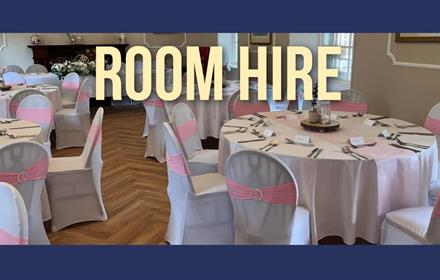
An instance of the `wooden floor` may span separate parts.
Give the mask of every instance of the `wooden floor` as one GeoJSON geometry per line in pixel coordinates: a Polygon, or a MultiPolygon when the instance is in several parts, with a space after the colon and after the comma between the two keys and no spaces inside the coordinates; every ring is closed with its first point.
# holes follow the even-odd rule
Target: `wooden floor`
{"type": "MultiPolygon", "coordinates": [[[[142,135],[145,119],[145,110],[141,107],[106,107],[104,109],[103,134],[103,155],[104,165],[102,175],[102,190],[104,202],[108,217],[106,222],[92,222],[76,224],[55,233],[48,232],[49,239],[52,244],[165,244],[164,237],[167,227],[170,207],[166,191],[167,185],[166,164],[161,164],[151,158],[144,158],[144,153],[146,142],[142,135]]],[[[83,150],[75,148],[60,150],[52,149],[54,157],[79,155],[83,150]]],[[[320,244],[344,244],[339,237],[328,237],[320,241],[320,244]]],[[[210,139],[202,143],[205,148],[216,148],[218,141],[210,139]]],[[[361,244],[365,244],[365,241],[357,240],[361,244]]]]}

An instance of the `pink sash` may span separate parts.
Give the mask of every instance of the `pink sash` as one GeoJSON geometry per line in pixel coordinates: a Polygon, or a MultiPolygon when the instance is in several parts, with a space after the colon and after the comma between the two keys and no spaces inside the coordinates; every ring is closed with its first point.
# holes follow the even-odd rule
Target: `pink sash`
{"type": "Polygon", "coordinates": [[[94,122],[93,122],[90,128],[89,132],[89,136],[88,136],[91,140],[91,146],[94,147],[98,144],[101,144],[102,140],[102,125],[98,124],[97,124],[94,122]]]}
{"type": "Polygon", "coordinates": [[[434,208],[433,209],[432,218],[436,218],[440,217],[440,192],[437,196],[434,208]]]}
{"type": "Polygon", "coordinates": [[[334,111],[352,112],[363,113],[367,113],[368,111],[368,104],[366,103],[361,102],[341,101],[332,101],[330,105],[331,110],[334,111]]]}
{"type": "Polygon", "coordinates": [[[159,99],[154,99],[156,100],[144,100],[143,102],[144,106],[148,106],[164,108],[165,106],[165,104],[163,100],[159,99]]]}
{"type": "Polygon", "coordinates": [[[18,106],[20,102],[21,101],[11,101],[9,105],[9,110],[11,115],[16,113],[18,108],[18,106]]]}
{"type": "Polygon", "coordinates": [[[425,121],[424,126],[424,127],[430,131],[435,134],[440,134],[440,120],[438,119],[433,118],[428,116],[425,121]]]}
{"type": "Polygon", "coordinates": [[[267,102],[264,102],[252,103],[236,100],[235,100],[232,105],[232,112],[234,115],[234,117],[239,117],[244,115],[248,115],[253,113],[262,112],[266,112],[270,110],[267,102]]]}
{"type": "Polygon", "coordinates": [[[263,201],[275,204],[296,204],[297,202],[296,188],[294,182],[290,183],[279,185],[261,188],[252,188],[248,186],[242,185],[226,177],[226,181],[228,188],[229,194],[232,198],[242,200],[252,200],[263,201]]]}
{"type": "Polygon", "coordinates": [[[81,103],[89,100],[90,97],[89,97],[88,93],[84,91],[80,91],[78,94],[77,101],[79,103],[81,103]]]}
{"type": "Polygon", "coordinates": [[[167,164],[170,169],[174,172],[178,174],[183,176],[187,176],[190,175],[190,172],[183,154],[179,153],[175,155],[168,155],[167,153],[167,164]]]}
{"type": "Polygon", "coordinates": [[[27,245],[28,243],[28,239],[24,238],[17,237],[4,230],[0,228],[0,245],[27,245]]]}
{"type": "Polygon", "coordinates": [[[179,142],[183,144],[187,142],[190,138],[198,133],[198,126],[197,122],[195,118],[193,118],[179,125],[176,125],[176,129],[177,135],[179,139],[179,142]]]}
{"type": "Polygon", "coordinates": [[[18,119],[37,122],[38,123],[49,125],[52,123],[53,119],[53,109],[51,108],[30,108],[18,107],[16,114],[16,118],[18,119]]]}
{"type": "Polygon", "coordinates": [[[10,173],[6,172],[2,173],[0,171],[0,182],[6,182],[14,186],[18,184],[25,183],[29,181],[34,181],[46,179],[48,170],[48,158],[46,155],[44,158],[37,162],[32,166],[20,172],[16,173],[10,173]]]}

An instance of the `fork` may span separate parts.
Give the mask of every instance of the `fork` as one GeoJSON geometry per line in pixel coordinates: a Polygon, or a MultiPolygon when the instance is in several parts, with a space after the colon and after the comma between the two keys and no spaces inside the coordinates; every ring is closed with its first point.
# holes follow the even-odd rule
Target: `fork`
{"type": "Polygon", "coordinates": [[[240,128],[239,128],[235,130],[227,131],[222,134],[226,134],[224,135],[228,134],[240,133],[244,133],[248,130],[247,129],[246,127],[242,127],[240,128]]]}
{"type": "Polygon", "coordinates": [[[367,159],[369,159],[352,151],[349,146],[345,146],[341,148],[341,151],[345,154],[351,155],[353,157],[359,160],[367,159]]]}
{"type": "Polygon", "coordinates": [[[264,146],[260,148],[259,149],[259,150],[263,150],[273,145],[274,143],[275,142],[271,141],[264,146]]]}
{"type": "Polygon", "coordinates": [[[279,145],[277,144],[279,143],[275,143],[273,144],[264,150],[266,151],[266,152],[271,150],[273,148],[279,145]]]}
{"type": "Polygon", "coordinates": [[[401,125],[395,124],[393,125],[397,128],[403,129],[410,128],[418,127],[418,126],[414,124],[406,125],[401,125]]]}

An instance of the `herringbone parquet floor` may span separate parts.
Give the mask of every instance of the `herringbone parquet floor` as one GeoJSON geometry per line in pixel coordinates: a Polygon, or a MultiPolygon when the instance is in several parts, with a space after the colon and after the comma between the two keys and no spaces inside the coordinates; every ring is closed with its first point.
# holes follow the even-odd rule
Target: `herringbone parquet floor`
{"type": "MultiPolygon", "coordinates": [[[[142,137],[145,118],[145,110],[141,107],[124,107],[105,107],[103,126],[103,148],[102,153],[104,164],[102,175],[102,190],[104,202],[108,217],[107,222],[92,222],[77,224],[55,233],[47,233],[52,244],[163,244],[169,216],[169,203],[166,191],[167,183],[166,164],[161,164],[150,158],[144,158],[144,153],[146,142],[142,137]]],[[[53,157],[79,155],[83,150],[75,148],[57,151],[53,149],[53,157]]]]}

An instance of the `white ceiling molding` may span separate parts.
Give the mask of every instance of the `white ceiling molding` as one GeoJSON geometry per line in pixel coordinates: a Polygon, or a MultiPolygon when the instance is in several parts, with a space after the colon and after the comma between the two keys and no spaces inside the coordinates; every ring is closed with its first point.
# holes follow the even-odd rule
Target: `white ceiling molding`
{"type": "Polygon", "coordinates": [[[5,49],[7,45],[6,37],[6,33],[2,33],[2,35],[0,35],[1,36],[0,38],[2,38],[2,41],[0,43],[0,51],[4,51],[2,50],[5,49]]]}
{"type": "Polygon", "coordinates": [[[272,41],[270,45],[263,45],[251,44],[250,41],[250,33],[248,33],[248,41],[249,51],[252,53],[258,53],[258,46],[263,46],[270,47],[267,51],[268,54],[272,54],[272,47],[275,46],[276,38],[276,33],[272,33],[272,41]],[[256,48],[252,48],[252,46],[256,46],[256,48]]]}
{"type": "MultiPolygon", "coordinates": [[[[162,47],[164,46],[160,46],[150,45],[147,40],[147,33],[144,33],[144,44],[149,48],[158,49],[162,47]]],[[[187,42],[187,33],[183,33],[184,35],[184,39],[182,43],[180,44],[182,45],[176,45],[177,48],[180,48],[185,46],[187,42]]]]}
{"type": "Polygon", "coordinates": [[[394,54],[391,51],[392,33],[389,33],[388,36],[387,51],[387,55],[391,58],[393,65],[397,66],[418,68],[440,70],[440,65],[436,64],[430,64],[418,63],[408,62],[398,61],[394,54]]]}

